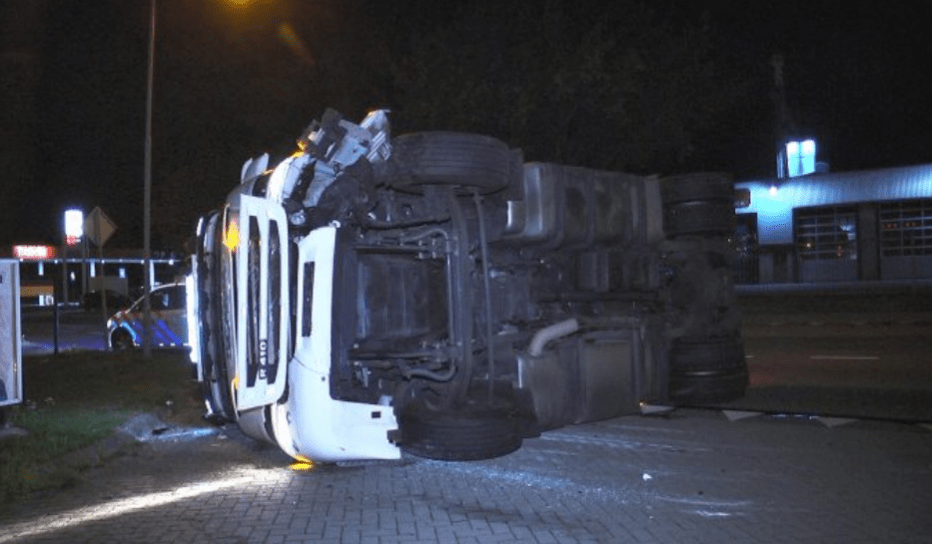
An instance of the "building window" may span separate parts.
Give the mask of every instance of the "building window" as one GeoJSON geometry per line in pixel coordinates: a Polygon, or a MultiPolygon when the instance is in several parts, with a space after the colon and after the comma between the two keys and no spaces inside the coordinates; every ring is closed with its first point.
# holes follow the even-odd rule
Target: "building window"
{"type": "Polygon", "coordinates": [[[900,256],[925,255],[932,255],[932,199],[893,202],[881,204],[880,211],[881,239],[881,253],[883,257],[900,256]]]}
{"type": "Polygon", "coordinates": [[[801,208],[794,210],[795,240],[799,256],[803,260],[857,260],[857,213],[854,207],[820,207],[818,208],[801,208]]]}

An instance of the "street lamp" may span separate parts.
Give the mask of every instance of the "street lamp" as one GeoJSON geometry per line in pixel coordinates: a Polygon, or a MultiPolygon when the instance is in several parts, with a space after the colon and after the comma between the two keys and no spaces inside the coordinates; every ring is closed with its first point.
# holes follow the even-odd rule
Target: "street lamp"
{"type": "MultiPolygon", "coordinates": [[[[152,334],[151,300],[150,300],[152,279],[151,274],[151,162],[152,118],[154,86],[154,71],[156,20],[156,0],[151,0],[150,25],[148,52],[147,88],[146,107],[146,124],[144,166],[144,236],[143,251],[144,273],[143,322],[143,358],[151,358],[152,334]]],[[[229,0],[234,3],[243,6],[247,5],[254,0],[229,0]]]]}
{"type": "Polygon", "coordinates": [[[151,304],[150,300],[151,288],[151,235],[151,161],[152,117],[153,91],[154,85],[154,57],[156,18],[156,0],[151,0],[150,26],[148,56],[146,112],[145,154],[144,163],[144,245],[143,250],[144,272],[143,331],[143,356],[147,359],[151,358],[151,346],[152,342],[151,327],[151,304]]]}

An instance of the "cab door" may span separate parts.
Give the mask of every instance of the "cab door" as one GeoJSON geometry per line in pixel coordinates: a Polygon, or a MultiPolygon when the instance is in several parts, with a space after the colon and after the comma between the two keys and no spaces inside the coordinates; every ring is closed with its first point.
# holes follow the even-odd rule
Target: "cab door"
{"type": "Polygon", "coordinates": [[[290,313],[288,279],[288,245],[287,222],[284,209],[275,202],[241,194],[237,227],[239,231],[236,259],[236,325],[237,337],[235,387],[238,411],[271,404],[279,400],[285,392],[287,362],[290,355],[290,313]]]}

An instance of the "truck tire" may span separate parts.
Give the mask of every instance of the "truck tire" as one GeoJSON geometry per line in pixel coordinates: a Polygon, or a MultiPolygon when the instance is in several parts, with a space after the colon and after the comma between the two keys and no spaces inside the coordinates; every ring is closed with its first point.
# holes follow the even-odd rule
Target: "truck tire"
{"type": "Polygon", "coordinates": [[[667,236],[674,238],[690,235],[727,235],[734,231],[734,191],[732,181],[728,176],[712,173],[703,173],[668,177],[661,180],[661,194],[664,207],[664,226],[667,236]]]}
{"type": "Polygon", "coordinates": [[[672,238],[689,235],[729,235],[734,229],[734,210],[731,202],[717,201],[698,201],[671,205],[665,210],[664,219],[664,229],[667,235],[672,238]]]}
{"type": "Polygon", "coordinates": [[[666,205],[686,202],[705,201],[716,201],[723,200],[731,203],[734,199],[734,191],[732,179],[725,174],[713,173],[699,173],[665,177],[660,180],[662,201],[666,205]]]}
{"type": "Polygon", "coordinates": [[[400,424],[402,439],[401,449],[405,452],[420,457],[439,460],[460,461],[488,459],[502,456],[519,449],[522,443],[519,420],[510,410],[486,407],[473,407],[452,411],[434,412],[416,406],[402,414],[400,424]]]}
{"type": "Polygon", "coordinates": [[[669,398],[676,404],[701,404],[726,402],[743,396],[748,384],[748,372],[742,344],[739,337],[730,336],[698,339],[681,338],[674,341],[670,354],[669,398]]]}
{"type": "Polygon", "coordinates": [[[135,345],[130,334],[121,328],[117,328],[111,335],[110,342],[112,351],[127,351],[133,349],[135,345]]]}
{"type": "Polygon", "coordinates": [[[393,139],[392,158],[393,169],[389,185],[399,190],[421,193],[424,186],[435,185],[454,186],[459,194],[471,194],[474,190],[484,194],[507,188],[512,172],[512,152],[504,142],[484,135],[448,132],[422,132],[398,136],[393,139]]]}

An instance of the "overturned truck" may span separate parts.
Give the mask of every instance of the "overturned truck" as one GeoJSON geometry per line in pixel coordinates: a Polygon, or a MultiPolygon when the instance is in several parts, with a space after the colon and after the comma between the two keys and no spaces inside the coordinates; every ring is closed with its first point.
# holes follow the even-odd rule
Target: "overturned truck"
{"type": "Polygon", "coordinates": [[[519,448],[523,439],[561,426],[639,412],[643,403],[707,403],[737,398],[745,392],[747,374],[730,276],[728,239],[733,227],[733,190],[729,178],[716,174],[692,174],[662,179],[545,163],[524,163],[521,152],[483,135],[446,132],[417,133],[391,137],[386,113],[377,110],[356,125],[330,110],[301,135],[296,153],[270,168],[268,154],[246,162],[240,181],[222,208],[200,219],[193,262],[192,353],[211,417],[237,423],[248,436],[275,444],[295,458],[322,461],[399,458],[403,452],[434,459],[465,460],[501,456],[519,448]]]}

